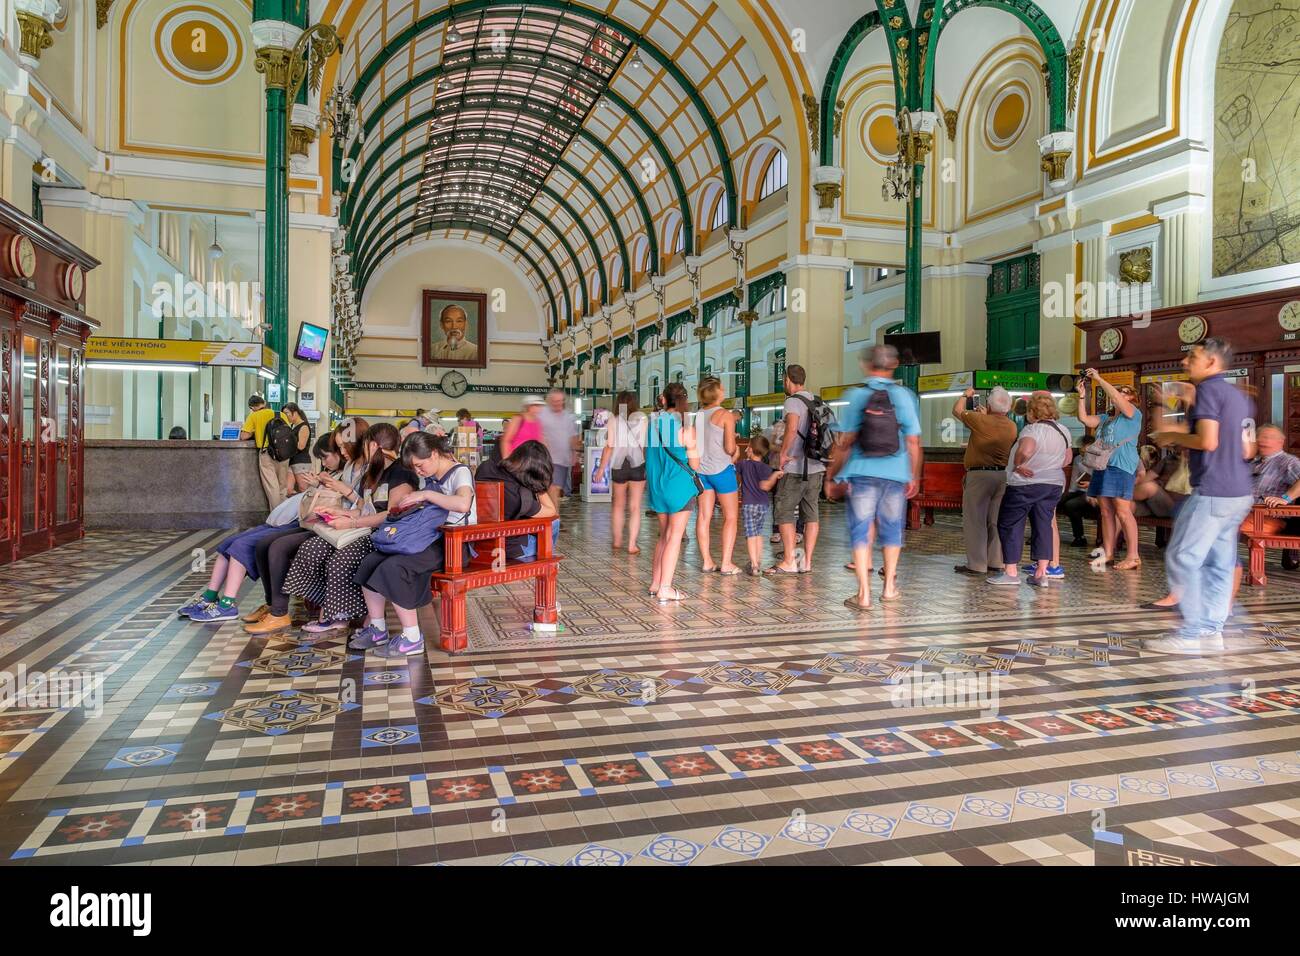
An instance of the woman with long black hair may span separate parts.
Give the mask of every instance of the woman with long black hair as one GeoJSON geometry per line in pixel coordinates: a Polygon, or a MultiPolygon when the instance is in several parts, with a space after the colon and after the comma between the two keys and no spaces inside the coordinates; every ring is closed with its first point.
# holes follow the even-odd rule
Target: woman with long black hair
{"type": "Polygon", "coordinates": [[[690,511],[691,500],[698,494],[697,477],[700,461],[693,428],[687,425],[689,404],[686,389],[681,383],[671,382],[659,398],[660,411],[652,417],[647,440],[646,467],[649,506],[657,515],[660,533],[654,552],[653,574],[650,592],[662,604],[683,601],[684,595],[672,584],[690,511]]]}
{"type": "MultiPolygon", "coordinates": [[[[349,647],[359,650],[376,650],[381,656],[396,658],[423,654],[424,645],[417,618],[418,609],[432,602],[431,574],[444,568],[445,546],[440,532],[428,548],[413,554],[394,554],[372,551],[357,566],[352,581],[362,592],[368,622],[355,633],[349,647]],[[385,604],[391,601],[401,626],[400,634],[390,640],[385,619],[385,604]]],[[[447,510],[446,526],[477,523],[474,480],[467,466],[456,460],[450,438],[417,431],[407,436],[401,447],[401,465],[416,477],[418,487],[403,498],[402,511],[425,503],[447,510]]]]}
{"type": "MultiPolygon", "coordinates": [[[[360,588],[353,581],[353,576],[362,559],[373,550],[368,533],[339,548],[323,537],[317,536],[302,545],[295,556],[284,584],[284,591],[320,606],[319,618],[302,628],[309,635],[314,636],[349,627],[350,621],[365,616],[366,608],[360,588]]],[[[400,438],[396,427],[388,423],[379,423],[370,427],[360,442],[363,464],[345,498],[348,510],[320,513],[319,519],[334,531],[372,528],[383,522],[387,509],[399,505],[420,482],[399,460],[400,438]]]]}

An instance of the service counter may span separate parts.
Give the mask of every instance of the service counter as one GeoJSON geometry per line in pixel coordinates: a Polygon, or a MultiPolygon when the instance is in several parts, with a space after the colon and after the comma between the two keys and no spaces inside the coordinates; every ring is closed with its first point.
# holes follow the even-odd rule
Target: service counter
{"type": "Polygon", "coordinates": [[[85,441],[85,527],[89,529],[192,529],[249,527],[264,522],[268,509],[258,472],[257,453],[251,442],[184,440],[128,440],[108,439],[85,441]]]}

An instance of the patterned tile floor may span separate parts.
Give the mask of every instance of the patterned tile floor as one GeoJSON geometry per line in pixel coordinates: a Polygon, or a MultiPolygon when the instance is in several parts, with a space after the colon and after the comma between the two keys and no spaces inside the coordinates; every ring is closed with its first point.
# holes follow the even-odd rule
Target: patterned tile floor
{"type": "Polygon", "coordinates": [[[827,505],[817,574],[771,580],[703,575],[692,551],[680,579],[691,600],[665,610],[645,595],[651,538],[643,533],[641,557],[609,552],[607,506],[565,502],[560,632],[533,636],[529,589],[515,586],[471,595],[471,654],[391,662],[347,650],[342,640],[300,646],[295,634],[251,640],[236,626],[192,625],[173,614],[204,578],[193,555],[221,540],[221,532],[107,533],[0,570],[0,802],[0,859],[9,866],[72,863],[613,865],[798,864],[1255,865],[1300,863],[1300,576],[1270,569],[1269,587],[1243,591],[1224,653],[1204,656],[1153,654],[1139,644],[1173,622],[1135,607],[1163,592],[1160,553],[1147,540],[1140,572],[1093,574],[1078,553],[1067,554],[1067,581],[1047,590],[996,591],[950,570],[959,558],[959,528],[949,520],[910,535],[901,570],[902,600],[856,616],[840,604],[852,592],[841,509],[827,505]],[[53,671],[101,682],[87,707],[51,695],[53,671]]]}

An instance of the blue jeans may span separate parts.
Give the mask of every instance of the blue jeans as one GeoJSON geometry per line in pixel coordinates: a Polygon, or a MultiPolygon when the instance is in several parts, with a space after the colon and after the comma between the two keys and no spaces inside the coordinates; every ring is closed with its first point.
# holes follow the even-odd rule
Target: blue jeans
{"type": "Polygon", "coordinates": [[[848,513],[851,544],[853,548],[866,547],[870,539],[870,531],[874,523],[877,530],[877,543],[882,547],[902,547],[907,506],[906,483],[874,477],[850,477],[850,485],[848,513]]]}
{"type": "Polygon", "coordinates": [[[1237,548],[1240,526],[1252,507],[1252,496],[1222,497],[1203,496],[1195,489],[1179,510],[1171,539],[1166,551],[1167,576],[1184,619],[1180,634],[1188,638],[1220,632],[1230,613],[1233,574],[1237,563],[1237,548]]]}

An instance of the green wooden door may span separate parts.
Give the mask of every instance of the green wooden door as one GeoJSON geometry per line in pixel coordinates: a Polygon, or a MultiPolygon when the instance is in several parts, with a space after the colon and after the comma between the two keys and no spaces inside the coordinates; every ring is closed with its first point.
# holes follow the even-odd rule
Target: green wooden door
{"type": "Polygon", "coordinates": [[[1040,313],[1040,289],[1039,256],[1031,254],[995,264],[988,280],[986,368],[993,370],[1022,371],[1039,371],[1040,313]]]}

